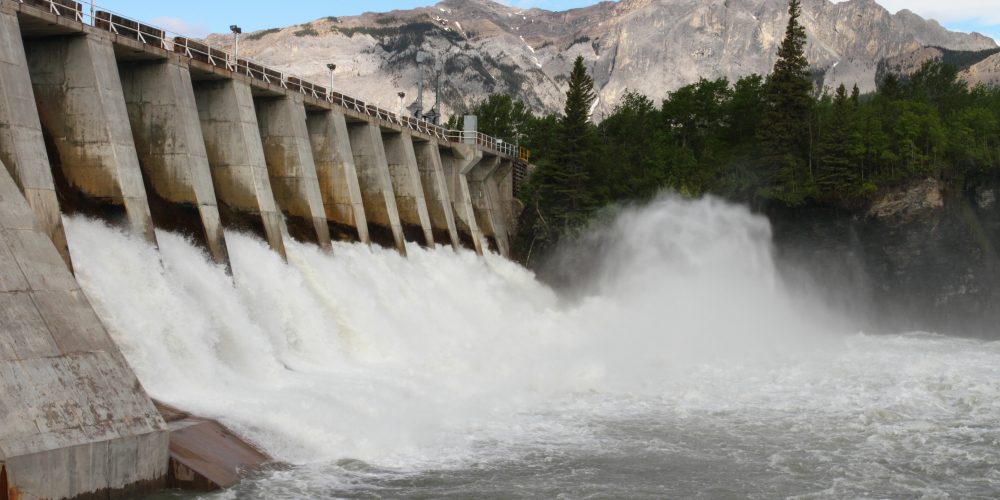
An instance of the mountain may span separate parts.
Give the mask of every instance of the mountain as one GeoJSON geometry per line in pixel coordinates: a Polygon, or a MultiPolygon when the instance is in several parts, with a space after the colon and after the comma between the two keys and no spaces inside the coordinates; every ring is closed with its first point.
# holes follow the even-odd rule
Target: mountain
{"type": "MultiPolygon", "coordinates": [[[[620,0],[562,12],[510,7],[487,0],[445,0],[432,7],[348,17],[327,17],[306,24],[251,33],[241,38],[240,53],[273,67],[320,83],[329,81],[326,63],[336,63],[337,90],[391,109],[399,108],[398,91],[406,91],[408,109],[415,110],[419,74],[415,60],[418,49],[443,62],[443,110],[446,115],[470,105],[492,92],[513,93],[537,111],[559,111],[573,59],[582,55],[592,69],[600,98],[595,114],[609,113],[626,90],[635,90],[659,100],[673,90],[702,78],[728,77],[731,81],[752,73],[769,73],[787,23],[787,0],[620,0]]],[[[932,46],[954,51],[980,51],[998,48],[992,39],[982,35],[951,32],[906,10],[893,15],[873,0],[851,0],[835,4],[828,0],[803,0],[803,22],[810,38],[807,53],[819,82],[826,86],[858,84],[863,91],[874,89],[880,62],[932,46]]],[[[211,35],[208,41],[221,46],[231,45],[231,36],[211,35]]],[[[432,90],[425,96],[425,110],[434,102],[432,90]]],[[[423,70],[427,78],[432,77],[429,63],[423,70]]]]}
{"type": "Polygon", "coordinates": [[[951,65],[959,70],[959,77],[973,87],[980,84],[991,86],[1000,85],[1000,48],[976,51],[955,51],[938,47],[928,46],[890,58],[885,59],[881,65],[878,72],[879,77],[888,72],[905,75],[910,75],[920,69],[923,64],[929,61],[941,61],[951,65]]]}

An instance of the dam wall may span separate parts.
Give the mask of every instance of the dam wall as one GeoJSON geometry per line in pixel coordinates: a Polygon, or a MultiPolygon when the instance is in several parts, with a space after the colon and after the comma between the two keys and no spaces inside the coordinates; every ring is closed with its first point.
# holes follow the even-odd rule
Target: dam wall
{"type": "MultiPolygon", "coordinates": [[[[456,132],[399,115],[194,41],[69,0],[0,0],[0,245],[0,475],[0,498],[132,498],[152,492],[190,473],[210,479],[223,468],[225,478],[237,477],[238,465],[198,461],[201,471],[172,454],[174,441],[197,440],[194,424],[166,423],[76,282],[61,216],[80,213],[119,226],[155,246],[156,228],[185,234],[220,266],[230,266],[226,230],[255,233],[284,259],[289,237],[332,250],[332,240],[380,244],[406,255],[407,243],[464,247],[482,254],[491,247],[508,256],[513,190],[504,166],[525,157],[504,142],[473,132],[456,132]]],[[[212,444],[200,443],[210,457],[212,444]]]]}
{"type": "Polygon", "coordinates": [[[140,496],[162,488],[166,477],[168,432],[161,417],[104,327],[49,237],[4,167],[0,172],[0,395],[0,475],[6,478],[6,489],[0,492],[0,498],[70,498],[91,495],[120,498],[140,496]]]}

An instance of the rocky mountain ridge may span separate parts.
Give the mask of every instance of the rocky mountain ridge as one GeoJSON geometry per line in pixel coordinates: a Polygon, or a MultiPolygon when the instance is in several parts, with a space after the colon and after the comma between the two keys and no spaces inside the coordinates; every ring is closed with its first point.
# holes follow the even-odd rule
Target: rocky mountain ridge
{"type": "MultiPolygon", "coordinates": [[[[703,78],[728,77],[731,81],[752,73],[769,73],[787,23],[787,0],[620,0],[562,12],[516,8],[485,0],[445,0],[431,7],[347,17],[327,17],[306,24],[251,33],[242,38],[240,52],[267,65],[322,83],[329,81],[326,63],[337,63],[336,89],[393,110],[399,107],[397,92],[406,92],[406,106],[411,112],[416,109],[419,74],[431,81],[433,61],[418,69],[415,55],[422,50],[443,65],[442,96],[444,115],[462,109],[493,92],[511,93],[538,111],[551,112],[561,109],[567,74],[575,57],[583,56],[592,70],[600,99],[595,108],[595,117],[611,112],[623,93],[631,89],[661,100],[672,90],[703,78]]],[[[858,84],[863,91],[874,89],[880,62],[932,46],[955,51],[979,51],[997,48],[995,41],[982,35],[951,32],[906,10],[893,15],[873,0],[851,0],[834,4],[828,0],[803,0],[803,20],[809,36],[808,55],[819,83],[825,86],[858,84]]],[[[232,42],[230,35],[212,35],[208,41],[224,47],[232,42]]],[[[435,97],[429,80],[423,109],[429,109],[435,97]]]]}

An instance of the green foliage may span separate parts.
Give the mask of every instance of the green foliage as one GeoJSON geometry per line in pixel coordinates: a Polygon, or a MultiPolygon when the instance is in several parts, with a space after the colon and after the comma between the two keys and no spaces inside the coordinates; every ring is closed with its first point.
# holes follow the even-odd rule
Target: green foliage
{"type": "Polygon", "coordinates": [[[805,28],[799,21],[801,10],[801,0],[789,0],[790,17],[772,74],[767,78],[764,115],[759,132],[763,147],[761,159],[763,173],[773,181],[767,194],[791,203],[800,203],[813,186],[812,170],[809,164],[810,132],[812,123],[813,93],[814,88],[809,70],[809,63],[804,53],[807,40],[805,28]]]}
{"type": "Polygon", "coordinates": [[[294,36],[299,37],[312,37],[319,36],[319,32],[310,26],[308,26],[294,32],[294,36]]]}
{"type": "Polygon", "coordinates": [[[704,80],[678,89],[659,104],[636,92],[626,92],[612,113],[595,126],[588,115],[596,94],[581,59],[574,65],[564,114],[535,118],[509,99],[493,95],[475,109],[490,131],[507,139],[515,121],[525,146],[531,149],[537,169],[522,191],[523,212],[517,249],[524,258],[536,256],[585,225],[603,204],[648,199],[665,189],[691,196],[713,194],[745,203],[819,204],[842,207],[860,207],[891,187],[931,176],[956,182],[971,174],[1000,169],[1000,88],[968,88],[952,66],[933,61],[908,78],[886,73],[873,95],[843,85],[832,92],[815,96],[799,51],[805,43],[794,15],[798,1],[792,1],[792,18],[779,62],[770,78],[752,75],[731,83],[724,79],[704,80]]]}
{"type": "Polygon", "coordinates": [[[244,39],[249,40],[258,40],[263,38],[268,35],[277,33],[281,31],[281,28],[272,28],[251,33],[244,36],[244,39]]]}

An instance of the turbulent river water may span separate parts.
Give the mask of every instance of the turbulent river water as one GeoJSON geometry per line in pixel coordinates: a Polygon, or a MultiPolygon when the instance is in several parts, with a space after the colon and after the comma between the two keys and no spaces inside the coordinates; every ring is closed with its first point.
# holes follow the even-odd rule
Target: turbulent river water
{"type": "Polygon", "coordinates": [[[854,331],[807,292],[781,280],[775,265],[768,222],[740,208],[711,199],[688,201],[665,197],[644,207],[625,210],[600,233],[600,256],[576,271],[585,277],[573,299],[557,294],[520,266],[495,256],[411,247],[407,259],[390,250],[337,243],[331,256],[308,244],[289,243],[287,264],[254,237],[228,232],[232,278],[183,237],[160,232],[158,249],[99,222],[75,217],[66,222],[78,279],[151,396],[201,416],[217,418],[285,464],[252,475],[237,488],[212,495],[218,498],[782,498],[996,498],[1000,491],[1000,344],[925,333],[870,335],[854,331]]]}

